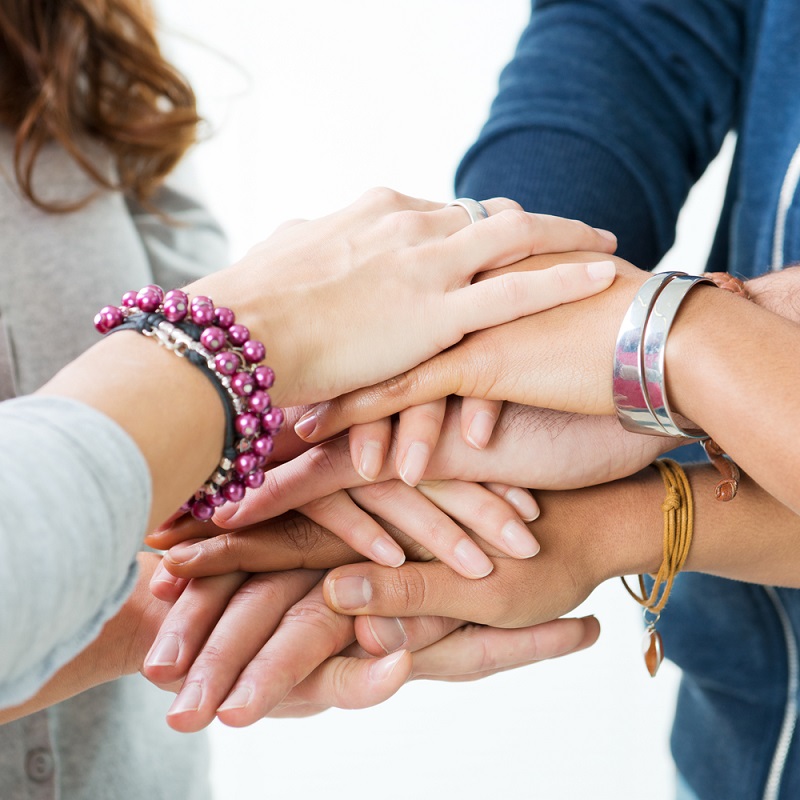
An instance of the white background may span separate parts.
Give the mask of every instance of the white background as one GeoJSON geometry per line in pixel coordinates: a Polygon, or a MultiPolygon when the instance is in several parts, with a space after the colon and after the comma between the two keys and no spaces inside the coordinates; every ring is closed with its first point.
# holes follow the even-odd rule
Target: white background
{"type": "MultiPolygon", "coordinates": [[[[229,231],[234,258],[286,218],[319,216],[346,204],[370,186],[382,184],[432,199],[451,200],[454,169],[485,118],[499,74],[528,18],[528,0],[410,0],[392,4],[369,0],[294,0],[290,2],[160,0],[169,48],[194,82],[213,133],[195,154],[209,202],[229,231]]],[[[604,629],[600,641],[591,651],[469,684],[416,683],[379,708],[354,712],[333,711],[307,720],[267,720],[245,731],[212,725],[212,770],[217,800],[325,796],[331,798],[531,798],[561,800],[647,797],[651,800],[668,800],[674,791],[667,739],[678,672],[667,663],[654,681],[646,674],[639,650],[641,630],[639,610],[617,581],[599,588],[577,613],[596,613],[604,629]]],[[[723,163],[696,193],[680,228],[679,246],[670,256],[675,267],[701,269],[726,168],[723,163]]]]}

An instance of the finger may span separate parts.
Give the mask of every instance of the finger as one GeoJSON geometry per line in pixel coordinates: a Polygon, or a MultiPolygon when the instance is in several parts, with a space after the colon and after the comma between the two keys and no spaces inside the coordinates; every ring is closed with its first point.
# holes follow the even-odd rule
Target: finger
{"type": "Polygon", "coordinates": [[[253,528],[223,534],[211,539],[177,545],[164,555],[164,566],[174,575],[186,578],[220,575],[240,570],[248,572],[273,572],[297,569],[321,569],[360,561],[365,559],[331,532],[301,515],[289,515],[253,528]]]}
{"type": "Polygon", "coordinates": [[[415,489],[395,480],[349,490],[359,505],[399,529],[461,575],[471,579],[483,578],[491,572],[494,564],[461,527],[415,489]]]}
{"type": "MultiPolygon", "coordinates": [[[[485,220],[477,220],[473,223],[466,209],[459,205],[447,204],[442,208],[429,213],[430,217],[436,219],[439,229],[447,236],[451,236],[471,224],[481,223],[485,220]]],[[[507,210],[513,210],[524,213],[520,204],[510,198],[498,197],[480,201],[489,218],[507,210]]]]}
{"type": "Polygon", "coordinates": [[[323,583],[326,601],[332,609],[344,614],[406,617],[426,615],[459,618],[484,624],[493,624],[499,616],[505,624],[513,597],[508,596],[511,588],[504,579],[497,580],[498,566],[506,562],[517,564],[521,563],[511,559],[498,559],[493,573],[480,581],[465,579],[440,562],[420,563],[408,562],[398,569],[391,569],[365,564],[340,567],[330,572],[323,583]]]}
{"type": "Polygon", "coordinates": [[[169,612],[144,662],[143,675],[158,685],[168,684],[181,678],[186,674],[192,662],[220,617],[230,599],[247,577],[243,572],[192,581],[169,612]]]}
{"type": "Polygon", "coordinates": [[[211,521],[203,522],[196,520],[189,515],[184,515],[168,526],[151,532],[145,538],[145,544],[157,550],[165,550],[180,542],[191,540],[197,540],[216,536],[224,531],[211,521]]]}
{"type": "Polygon", "coordinates": [[[300,599],[286,612],[269,640],[252,658],[243,670],[222,703],[218,705],[217,715],[223,723],[236,727],[251,724],[274,709],[294,687],[306,678],[326,659],[338,653],[354,639],[352,621],[331,611],[324,602],[320,586],[318,586],[300,599]]]}
{"type": "Polygon", "coordinates": [[[348,434],[350,452],[353,465],[360,476],[367,481],[375,481],[382,470],[385,458],[390,445],[392,432],[392,423],[390,417],[366,424],[351,427],[348,434]]]}
{"type": "Polygon", "coordinates": [[[381,617],[368,615],[354,618],[354,628],[358,644],[369,654],[379,656],[397,651],[401,649],[413,652],[420,650],[443,638],[464,624],[463,620],[439,616],[428,616],[400,618],[396,617],[381,617]]]}
{"type": "Polygon", "coordinates": [[[466,397],[462,400],[461,417],[461,424],[462,438],[472,447],[478,450],[484,449],[489,443],[496,423],[502,410],[503,402],[478,398],[466,397]]]}
{"type": "Polygon", "coordinates": [[[594,644],[600,633],[599,623],[593,616],[579,619],[559,619],[526,628],[508,629],[469,625],[460,628],[450,635],[415,654],[413,661],[412,679],[428,679],[454,681],[473,680],[510,669],[578,652],[594,644]]]}
{"type": "Polygon", "coordinates": [[[550,308],[594,295],[608,288],[613,282],[617,270],[613,261],[595,261],[597,262],[558,264],[543,270],[528,272],[507,272],[451,292],[444,297],[445,312],[460,328],[460,334],[455,337],[454,342],[469,332],[501,324],[520,317],[531,315],[550,308]]]}
{"type": "Polygon", "coordinates": [[[150,580],[149,585],[151,593],[157,598],[163,601],[174,603],[183,592],[188,584],[188,580],[183,578],[172,575],[166,568],[162,558],[159,562],[150,580]]]}
{"type": "Polygon", "coordinates": [[[246,581],[233,596],[202,649],[197,654],[187,674],[181,690],[168,712],[167,719],[169,726],[181,732],[192,732],[202,729],[214,719],[217,709],[241,674],[246,671],[278,627],[285,610],[303,598],[319,579],[321,573],[313,571],[294,571],[269,575],[257,575],[246,581]]]}
{"type": "Polygon", "coordinates": [[[529,490],[519,487],[501,483],[490,482],[486,482],[482,484],[486,489],[501,497],[513,507],[524,522],[531,522],[538,518],[540,514],[540,510],[537,502],[529,490]]]}
{"type": "Polygon", "coordinates": [[[328,659],[287,695],[278,707],[269,713],[269,717],[284,717],[305,716],[333,707],[348,709],[368,708],[385,701],[395,694],[408,679],[411,672],[412,658],[406,650],[377,659],[369,658],[365,659],[336,656],[328,659]]]}
{"type": "MultiPolygon", "coordinates": [[[[475,273],[491,267],[499,267],[514,263],[532,255],[552,252],[563,253],[577,251],[607,253],[612,254],[616,248],[616,238],[608,232],[593,228],[579,221],[548,215],[527,213],[518,208],[509,207],[491,215],[486,219],[457,231],[448,239],[453,253],[457,253],[461,261],[461,271],[466,265],[475,273]]],[[[452,268],[459,270],[455,263],[452,268]]]]}
{"type": "Polygon", "coordinates": [[[534,536],[509,503],[480,484],[455,480],[424,482],[417,487],[418,491],[461,525],[472,531],[502,552],[514,558],[531,558],[539,552],[540,547],[534,536]]]}
{"type": "Polygon", "coordinates": [[[431,455],[438,441],[446,409],[446,398],[409,408],[401,412],[399,417],[396,462],[398,473],[403,481],[410,486],[416,486],[422,478],[431,455]]]}
{"type": "Polygon", "coordinates": [[[217,510],[214,520],[223,529],[238,528],[278,516],[318,497],[330,494],[340,489],[364,484],[365,480],[358,474],[353,466],[346,437],[340,438],[311,449],[291,461],[277,466],[265,473],[265,481],[259,489],[247,492],[242,502],[235,506],[230,504],[217,510]],[[294,495],[286,491],[285,486],[287,482],[298,488],[294,495]],[[225,509],[226,515],[219,515],[225,509]],[[297,499],[302,494],[303,500],[297,499]]]}
{"type": "Polygon", "coordinates": [[[354,550],[379,564],[396,568],[405,561],[405,553],[377,522],[360,508],[345,491],[341,490],[332,494],[315,500],[300,507],[298,511],[339,537],[354,550]]]}

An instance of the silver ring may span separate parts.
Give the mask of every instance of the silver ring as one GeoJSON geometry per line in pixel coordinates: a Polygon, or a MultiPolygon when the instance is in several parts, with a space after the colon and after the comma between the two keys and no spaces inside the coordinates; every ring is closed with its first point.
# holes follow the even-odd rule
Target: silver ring
{"type": "Polygon", "coordinates": [[[474,223],[487,218],[489,215],[485,207],[479,202],[471,198],[459,198],[447,204],[447,207],[454,206],[458,206],[464,209],[470,217],[470,223],[474,223]]]}

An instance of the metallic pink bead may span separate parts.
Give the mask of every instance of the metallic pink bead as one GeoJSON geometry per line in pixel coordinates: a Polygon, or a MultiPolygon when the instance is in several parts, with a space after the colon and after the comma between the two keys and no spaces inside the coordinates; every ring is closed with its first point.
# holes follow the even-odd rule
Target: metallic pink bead
{"type": "Polygon", "coordinates": [[[191,300],[190,306],[193,307],[197,304],[209,304],[214,305],[209,297],[201,295],[196,295],[191,300]]]}
{"type": "Polygon", "coordinates": [[[238,369],[240,364],[239,359],[236,355],[228,351],[217,354],[214,361],[216,369],[224,375],[229,376],[233,375],[238,369]]]}
{"type": "Polygon", "coordinates": [[[235,428],[239,435],[248,438],[258,435],[260,431],[260,426],[259,419],[256,415],[247,413],[236,416],[235,423],[235,428]]]}
{"type": "Polygon", "coordinates": [[[245,372],[238,372],[231,378],[231,388],[235,394],[241,397],[249,396],[254,390],[256,385],[254,380],[251,375],[245,372]]]}
{"type": "Polygon", "coordinates": [[[239,475],[244,476],[253,471],[257,466],[257,456],[250,452],[246,452],[237,456],[234,462],[234,468],[239,475]]]}
{"type": "Polygon", "coordinates": [[[219,507],[225,504],[228,501],[220,491],[209,494],[207,494],[205,498],[205,502],[213,508],[219,507]]]}
{"type": "Polygon", "coordinates": [[[268,389],[273,386],[275,377],[274,371],[269,366],[259,366],[254,369],[252,374],[260,388],[264,389],[268,389]]]}
{"type": "Polygon", "coordinates": [[[279,431],[284,421],[284,414],[281,408],[272,408],[272,409],[264,413],[261,418],[261,422],[265,430],[275,433],[274,432],[279,431]]]}
{"type": "Polygon", "coordinates": [[[172,323],[178,323],[185,319],[188,312],[188,305],[177,298],[169,298],[164,300],[163,308],[163,312],[166,319],[172,323]]]}
{"type": "Polygon", "coordinates": [[[260,341],[254,340],[249,340],[242,345],[242,352],[246,361],[250,363],[256,363],[264,359],[266,354],[265,346],[260,341]]]}
{"type": "Polygon", "coordinates": [[[100,333],[104,334],[115,327],[122,323],[124,318],[122,313],[119,308],[112,306],[104,306],[94,318],[94,323],[95,327],[100,333]]]}
{"type": "Polygon", "coordinates": [[[270,409],[271,405],[271,399],[269,394],[261,390],[256,390],[251,394],[249,401],[249,409],[254,412],[260,414],[270,409]]]}
{"type": "Polygon", "coordinates": [[[270,435],[266,434],[255,439],[252,443],[251,447],[253,452],[258,456],[266,459],[274,450],[274,443],[273,439],[270,435]]]}
{"type": "Polygon", "coordinates": [[[225,330],[235,323],[235,314],[230,308],[224,307],[215,308],[214,323],[225,330]]]}
{"type": "Polygon", "coordinates": [[[169,322],[176,323],[182,321],[187,315],[189,307],[189,302],[187,294],[181,290],[170,290],[165,294],[163,302],[164,315],[169,322]]]}
{"type": "Polygon", "coordinates": [[[149,285],[142,288],[136,295],[136,304],[141,311],[148,312],[154,312],[161,304],[164,298],[163,290],[158,285],[149,285]]]}
{"type": "Polygon", "coordinates": [[[250,339],[250,334],[249,330],[245,325],[235,324],[228,329],[228,335],[229,339],[234,345],[241,346],[250,339]]]}
{"type": "Polygon", "coordinates": [[[190,314],[192,321],[196,324],[204,327],[212,325],[214,320],[214,309],[212,303],[195,303],[193,300],[190,310],[190,314]]]}
{"type": "Polygon", "coordinates": [[[136,299],[137,297],[137,293],[133,291],[128,291],[123,294],[121,302],[122,307],[131,308],[137,307],[136,299]]]}
{"type": "Polygon", "coordinates": [[[191,515],[196,519],[200,521],[208,521],[213,515],[213,507],[203,500],[197,500],[192,504],[191,511],[191,515]]]}
{"type": "Polygon", "coordinates": [[[221,328],[212,325],[204,330],[200,337],[200,343],[208,350],[214,354],[223,348],[226,342],[226,338],[225,331],[221,328]]]}
{"type": "Polygon", "coordinates": [[[260,469],[256,469],[245,476],[243,480],[246,487],[252,489],[256,489],[263,485],[265,477],[264,472],[260,469]]]}
{"type": "Polygon", "coordinates": [[[257,458],[257,465],[260,469],[261,468],[265,467],[268,462],[268,458],[265,456],[258,455],[257,458]]]}
{"type": "Polygon", "coordinates": [[[224,496],[228,501],[236,503],[242,500],[245,494],[245,486],[240,482],[236,481],[232,481],[222,486],[222,492],[224,496]]]}

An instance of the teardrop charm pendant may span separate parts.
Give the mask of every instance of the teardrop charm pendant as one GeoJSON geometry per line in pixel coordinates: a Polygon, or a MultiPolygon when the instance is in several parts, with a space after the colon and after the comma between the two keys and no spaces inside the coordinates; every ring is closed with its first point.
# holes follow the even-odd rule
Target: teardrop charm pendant
{"type": "Polygon", "coordinates": [[[651,677],[655,677],[658,670],[664,658],[663,642],[660,633],[656,630],[654,626],[648,626],[643,636],[642,643],[642,649],[646,667],[651,677]]]}

